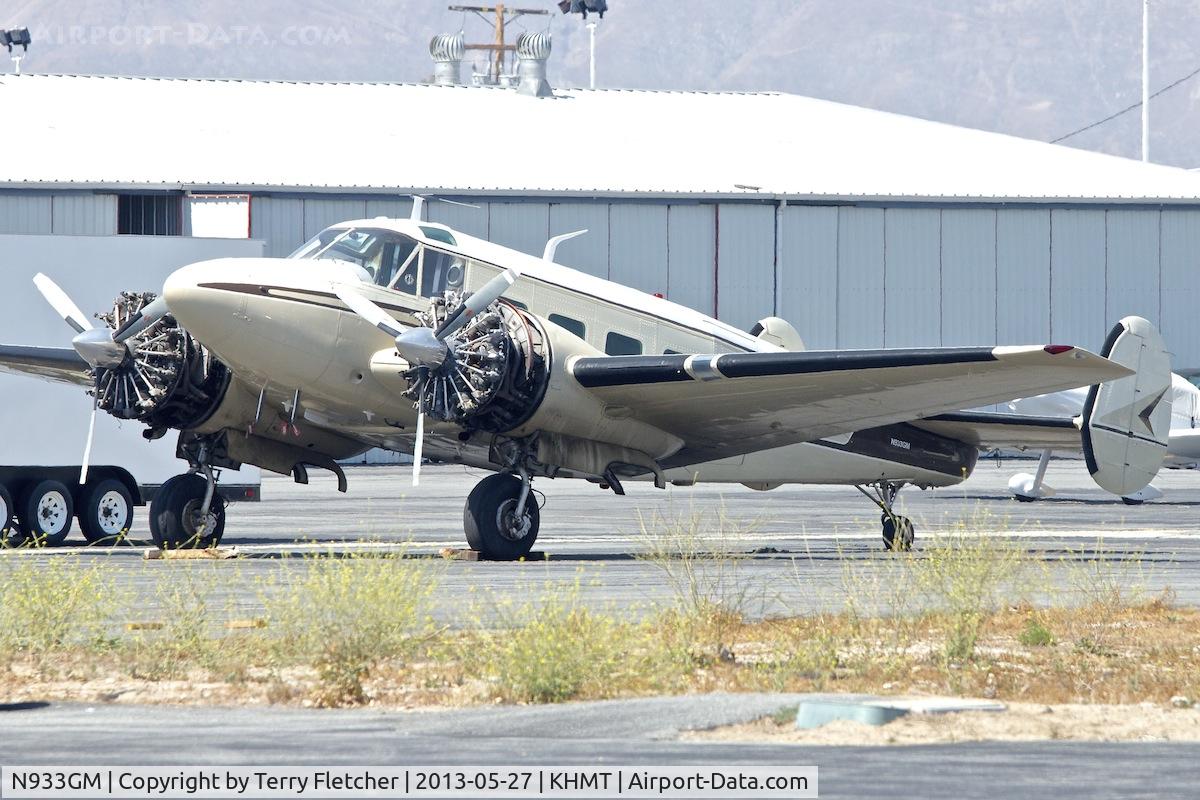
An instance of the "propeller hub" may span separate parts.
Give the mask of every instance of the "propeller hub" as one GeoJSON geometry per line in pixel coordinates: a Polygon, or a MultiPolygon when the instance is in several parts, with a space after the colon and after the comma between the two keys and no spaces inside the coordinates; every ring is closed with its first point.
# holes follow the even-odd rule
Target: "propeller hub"
{"type": "Polygon", "coordinates": [[[128,352],[126,344],[113,341],[110,330],[106,328],[92,328],[76,335],[72,340],[72,344],[77,353],[92,367],[114,368],[120,366],[124,361],[128,352]]]}
{"type": "Polygon", "coordinates": [[[423,326],[410,329],[395,337],[395,346],[399,355],[411,364],[435,368],[439,367],[445,360],[449,354],[449,349],[442,339],[439,339],[432,329],[423,326]]]}

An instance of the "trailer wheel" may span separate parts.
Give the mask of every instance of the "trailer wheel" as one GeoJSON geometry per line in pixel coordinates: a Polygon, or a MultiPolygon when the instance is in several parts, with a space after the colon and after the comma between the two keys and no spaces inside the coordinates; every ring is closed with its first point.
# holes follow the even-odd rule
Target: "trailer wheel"
{"type": "Polygon", "coordinates": [[[125,538],[132,526],[134,504],[130,493],[122,482],[112,479],[107,479],[84,487],[77,516],[83,536],[90,543],[116,544],[125,538]]]}
{"type": "Polygon", "coordinates": [[[13,514],[14,508],[11,494],[4,485],[0,483],[0,547],[13,547],[18,546],[24,541],[24,535],[13,524],[13,514]]]}
{"type": "Polygon", "coordinates": [[[18,518],[27,544],[38,546],[57,546],[62,544],[70,532],[73,513],[73,502],[70,492],[64,484],[56,480],[49,479],[38,482],[25,491],[18,507],[18,518]]]}

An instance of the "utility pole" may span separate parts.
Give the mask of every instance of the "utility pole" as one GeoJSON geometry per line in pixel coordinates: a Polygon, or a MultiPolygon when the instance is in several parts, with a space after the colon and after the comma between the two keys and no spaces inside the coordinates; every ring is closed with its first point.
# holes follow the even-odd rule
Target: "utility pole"
{"type": "Polygon", "coordinates": [[[591,20],[586,23],[590,36],[590,73],[589,88],[594,90],[596,87],[596,35],[597,21],[591,20]]]}
{"type": "Polygon", "coordinates": [[[1144,163],[1149,161],[1149,102],[1150,98],[1149,67],[1149,18],[1150,0],[1143,0],[1142,41],[1142,74],[1141,159],[1144,163]]]}
{"type": "Polygon", "coordinates": [[[491,84],[498,84],[502,75],[506,74],[505,63],[507,54],[515,50],[517,46],[506,43],[506,26],[524,15],[536,15],[549,16],[550,12],[544,9],[514,8],[499,3],[491,6],[450,5],[449,10],[475,14],[493,27],[495,33],[493,43],[487,44],[466,44],[464,49],[488,52],[490,61],[488,79],[491,84]]]}

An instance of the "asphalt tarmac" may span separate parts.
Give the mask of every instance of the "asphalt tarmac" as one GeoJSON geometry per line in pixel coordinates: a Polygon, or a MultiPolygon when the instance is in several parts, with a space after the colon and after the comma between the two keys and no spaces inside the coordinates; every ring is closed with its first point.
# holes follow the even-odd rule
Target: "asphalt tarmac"
{"type": "Polygon", "coordinates": [[[31,710],[0,711],[6,765],[383,765],[460,766],[637,765],[818,765],[821,798],[1054,798],[1058,800],[1195,797],[1196,744],[1028,742],[896,747],[823,747],[678,741],[678,731],[739,722],[766,715],[802,699],[793,695],[707,695],[517,708],[497,707],[428,713],[278,709],[220,709],[56,704],[31,710]]]}
{"type": "MultiPolygon", "coordinates": [[[[201,764],[818,764],[822,797],[1034,797],[1077,798],[1193,796],[1198,746],[1158,743],[991,743],[884,748],[775,746],[679,741],[676,732],[759,717],[798,698],[756,695],[667,698],[529,708],[485,708],[431,713],[53,705],[0,711],[4,763],[201,764]]],[[[860,575],[886,579],[894,557],[881,549],[878,511],[851,487],[784,487],[765,494],[734,486],[656,489],[634,484],[623,498],[576,481],[538,481],[545,502],[538,548],[549,560],[524,563],[476,563],[435,559],[443,547],[461,547],[462,502],[482,473],[453,466],[425,467],[420,488],[412,488],[406,468],[360,467],[349,470],[351,493],[337,494],[333,480],[315,475],[309,487],[271,476],[264,479],[262,502],[231,506],[224,545],[239,547],[244,557],[220,562],[144,561],[139,547],[0,552],[0,570],[20,559],[44,560],[71,553],[109,569],[144,619],[155,614],[154,585],[194,569],[224,576],[233,614],[254,614],[263,577],[292,575],[300,561],[287,555],[402,548],[442,570],[436,613],[452,624],[474,624],[470,593],[525,594],[548,581],[582,579],[586,602],[635,610],[673,601],[661,565],[644,558],[667,520],[696,517],[701,536],[718,535],[737,554],[737,577],[756,587],[757,613],[800,612],[845,602],[847,564],[860,575]]],[[[1167,472],[1156,482],[1167,496],[1134,508],[1094,488],[1080,462],[1055,462],[1047,478],[1060,495],[1034,504],[1016,503],[1004,491],[1010,473],[1033,470],[1032,461],[987,462],[961,487],[927,492],[906,488],[899,505],[917,524],[918,553],[964,525],[1004,538],[1047,565],[1046,601],[1073,602],[1087,598],[1086,576],[1150,593],[1171,587],[1180,603],[1200,605],[1200,538],[1194,510],[1200,502],[1200,472],[1167,472]]],[[[143,508],[133,537],[148,539],[143,508]]]]}
{"type": "MultiPolygon", "coordinates": [[[[219,581],[230,615],[254,615],[264,586],[289,580],[307,555],[383,550],[435,558],[440,575],[434,615],[451,626],[476,624],[478,608],[497,598],[525,597],[548,582],[578,582],[586,603],[636,611],[671,603],[675,594],[660,562],[646,556],[660,546],[671,546],[680,527],[739,555],[729,574],[746,587],[744,611],[752,616],[834,610],[843,606],[848,592],[889,580],[895,559],[882,548],[878,510],[852,487],[796,486],[761,493],[739,486],[670,487],[664,491],[634,483],[623,498],[581,481],[541,480],[534,483],[543,500],[541,532],[535,548],[546,560],[521,563],[476,563],[436,559],[441,549],[465,547],[461,532],[463,499],[485,473],[456,466],[426,466],[416,489],[406,468],[389,466],[348,469],[350,493],[340,495],[332,478],[315,475],[307,487],[276,476],[264,476],[261,502],[230,505],[223,545],[237,547],[244,557],[227,561],[143,561],[144,547],[74,547],[0,553],[0,569],[19,558],[46,559],[72,553],[109,569],[143,619],[154,615],[156,585],[173,574],[202,569],[219,581]]],[[[1060,494],[1036,503],[1016,503],[1004,488],[1012,472],[1032,470],[1035,461],[987,461],[960,487],[927,491],[905,488],[897,506],[916,523],[918,553],[963,528],[1001,537],[1046,566],[1039,586],[1019,589],[1036,602],[1083,603],[1101,581],[1151,595],[1169,587],[1178,602],[1200,606],[1200,472],[1166,470],[1156,482],[1166,496],[1139,506],[1128,506],[1093,485],[1081,461],[1052,462],[1046,479],[1060,494]]],[[[139,507],[133,538],[147,544],[146,510],[139,507]]]]}

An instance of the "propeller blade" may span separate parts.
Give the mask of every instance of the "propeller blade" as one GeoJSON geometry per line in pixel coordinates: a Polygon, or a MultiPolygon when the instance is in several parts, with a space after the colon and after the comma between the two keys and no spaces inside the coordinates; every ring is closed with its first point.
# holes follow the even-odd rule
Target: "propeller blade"
{"type": "Polygon", "coordinates": [[[98,403],[98,399],[94,399],[92,412],[91,413],[88,432],[83,456],[79,482],[81,486],[86,484],[89,467],[90,457],[93,444],[94,433],[98,403]]]}
{"type": "Polygon", "coordinates": [[[419,487],[420,467],[422,458],[424,427],[424,390],[427,377],[427,369],[423,367],[420,370],[420,378],[418,393],[418,414],[414,452],[413,475],[413,487],[419,487]]]}
{"type": "Polygon", "coordinates": [[[145,306],[138,312],[125,321],[120,328],[113,332],[112,337],[114,342],[121,343],[143,331],[154,324],[170,311],[164,298],[160,296],[145,306]]]}
{"type": "Polygon", "coordinates": [[[402,332],[397,322],[380,307],[365,297],[350,288],[335,286],[334,291],[338,298],[359,316],[386,333],[393,337],[399,337],[402,332]]]}
{"type": "Polygon", "coordinates": [[[43,273],[39,273],[34,276],[33,281],[41,294],[60,316],[78,333],[82,333],[93,328],[91,323],[79,308],[55,282],[43,273]]]}
{"type": "Polygon", "coordinates": [[[510,267],[492,279],[465,300],[451,316],[447,318],[437,330],[435,334],[439,340],[451,335],[499,298],[512,286],[520,275],[518,269],[510,267]]]}

